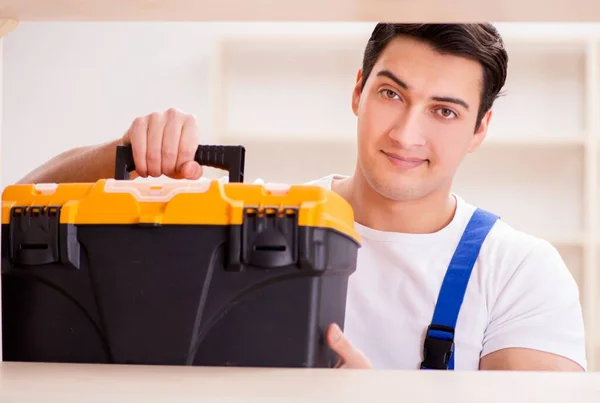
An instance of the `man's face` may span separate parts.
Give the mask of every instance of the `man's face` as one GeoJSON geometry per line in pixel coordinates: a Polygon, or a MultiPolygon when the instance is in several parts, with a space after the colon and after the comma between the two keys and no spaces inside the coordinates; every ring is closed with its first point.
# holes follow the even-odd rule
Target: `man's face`
{"type": "Polygon", "coordinates": [[[480,64],[465,58],[437,53],[425,44],[409,38],[399,37],[390,42],[377,61],[361,93],[360,84],[362,72],[359,72],[353,96],[353,109],[358,118],[358,169],[370,186],[383,196],[395,200],[416,200],[437,191],[449,189],[455,172],[466,153],[474,151],[484,138],[491,113],[486,114],[479,128],[475,131],[483,81],[483,71],[480,64]]]}

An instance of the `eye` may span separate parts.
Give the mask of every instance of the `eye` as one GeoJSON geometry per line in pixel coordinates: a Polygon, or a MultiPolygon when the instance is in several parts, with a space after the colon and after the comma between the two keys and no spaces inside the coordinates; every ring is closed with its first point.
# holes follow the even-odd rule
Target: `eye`
{"type": "Polygon", "coordinates": [[[445,119],[451,119],[457,117],[457,114],[453,111],[451,109],[445,108],[440,108],[436,110],[436,113],[445,119]]]}
{"type": "Polygon", "coordinates": [[[400,98],[398,94],[394,91],[389,89],[383,89],[379,92],[386,98],[393,99],[398,99],[400,98]]]}

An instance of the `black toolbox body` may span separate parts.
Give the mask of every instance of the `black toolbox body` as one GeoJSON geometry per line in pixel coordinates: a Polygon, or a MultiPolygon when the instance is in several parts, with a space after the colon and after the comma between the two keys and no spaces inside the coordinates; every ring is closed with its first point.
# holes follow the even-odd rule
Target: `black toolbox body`
{"type": "MultiPolygon", "coordinates": [[[[214,181],[158,184],[125,180],[107,179],[95,183],[61,184],[49,189],[33,185],[12,185],[3,192],[2,227],[2,345],[4,361],[279,367],[332,367],[337,358],[324,341],[325,330],[332,323],[344,326],[348,277],[355,271],[359,239],[353,231],[353,215],[350,206],[335,193],[319,187],[298,185],[279,192],[262,185],[214,181]]],[[[209,151],[222,156],[231,149],[212,145],[209,151]]],[[[124,169],[117,158],[117,174],[124,169]]],[[[231,164],[213,163],[231,170],[231,164]]]]}

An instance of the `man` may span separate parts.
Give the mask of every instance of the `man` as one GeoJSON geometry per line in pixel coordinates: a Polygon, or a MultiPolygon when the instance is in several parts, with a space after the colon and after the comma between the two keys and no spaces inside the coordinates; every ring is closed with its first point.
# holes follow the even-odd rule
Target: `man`
{"type": "MultiPolygon", "coordinates": [[[[505,83],[508,58],[499,33],[489,24],[458,25],[377,24],[368,43],[352,95],[352,108],[358,120],[358,155],[355,173],[350,176],[333,175],[311,182],[331,189],[346,199],[354,209],[357,229],[362,239],[357,271],[350,279],[344,334],[335,323],[327,331],[328,344],[340,355],[339,367],[352,368],[547,370],[585,371],[586,367],[584,330],[577,286],[557,251],[547,242],[516,230],[489,213],[474,207],[450,191],[455,171],[467,153],[475,152],[484,139],[491,119],[493,103],[505,83]]],[[[28,175],[22,182],[53,182],[92,181],[113,176],[115,145],[132,144],[137,173],[141,177],[165,175],[176,178],[198,179],[203,169],[192,158],[201,138],[193,116],[172,109],[136,118],[122,138],[105,144],[75,149],[59,155],[28,175]]]]}

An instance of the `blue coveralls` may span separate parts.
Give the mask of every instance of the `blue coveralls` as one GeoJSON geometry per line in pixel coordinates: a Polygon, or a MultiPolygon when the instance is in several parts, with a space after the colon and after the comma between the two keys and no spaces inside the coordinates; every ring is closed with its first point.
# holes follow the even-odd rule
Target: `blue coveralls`
{"type": "Polygon", "coordinates": [[[465,230],[455,251],[444,278],[435,308],[432,321],[427,330],[424,343],[423,358],[420,369],[429,370],[454,370],[455,347],[454,338],[457,320],[474,264],[479,254],[482,245],[489,232],[499,217],[482,209],[476,209],[465,230]]]}

